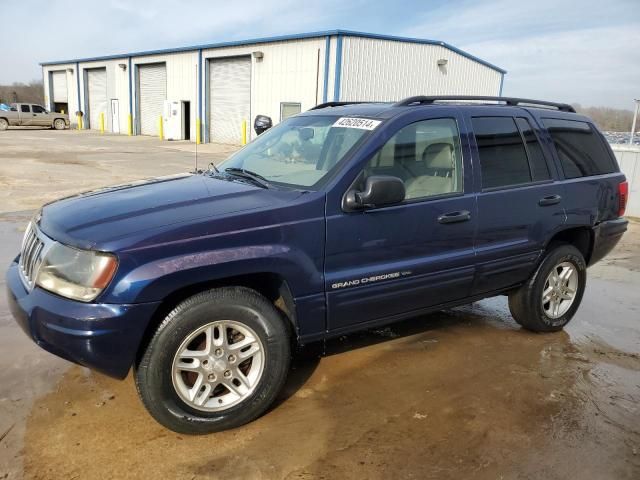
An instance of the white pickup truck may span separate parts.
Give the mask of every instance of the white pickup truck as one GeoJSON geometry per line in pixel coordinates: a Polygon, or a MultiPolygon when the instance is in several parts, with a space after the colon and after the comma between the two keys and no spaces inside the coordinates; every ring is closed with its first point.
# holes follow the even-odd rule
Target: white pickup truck
{"type": "Polygon", "coordinates": [[[5,130],[10,126],[43,126],[52,128],[58,130],[62,130],[69,127],[69,117],[65,114],[54,112],[50,112],[40,105],[27,103],[15,103],[10,106],[10,111],[0,110],[0,131],[5,130]]]}

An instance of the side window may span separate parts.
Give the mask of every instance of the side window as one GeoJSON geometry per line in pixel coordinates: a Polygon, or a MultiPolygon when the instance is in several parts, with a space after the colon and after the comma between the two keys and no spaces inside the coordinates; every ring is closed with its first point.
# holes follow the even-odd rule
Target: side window
{"type": "Polygon", "coordinates": [[[46,110],[42,107],[38,105],[33,105],[32,108],[33,113],[46,113],[46,110]]]}
{"type": "Polygon", "coordinates": [[[483,189],[521,184],[531,182],[531,176],[525,148],[513,117],[473,117],[472,122],[479,153],[483,189]]]}
{"type": "Polygon", "coordinates": [[[462,157],[457,122],[451,118],[443,118],[420,121],[403,127],[373,156],[365,170],[366,175],[391,175],[397,177],[404,181],[407,200],[459,192],[463,192],[462,169],[462,157]]]}
{"type": "Polygon", "coordinates": [[[554,142],[564,173],[566,178],[574,178],[616,172],[617,167],[601,138],[587,122],[548,118],[542,118],[543,124],[549,132],[554,142]]]}
{"type": "Polygon", "coordinates": [[[529,160],[533,181],[542,181],[550,179],[550,173],[539,142],[527,118],[517,117],[516,122],[524,139],[529,160]]]}
{"type": "Polygon", "coordinates": [[[26,113],[30,113],[30,109],[29,105],[26,105],[24,104],[20,106],[21,108],[21,112],[26,113]]]}

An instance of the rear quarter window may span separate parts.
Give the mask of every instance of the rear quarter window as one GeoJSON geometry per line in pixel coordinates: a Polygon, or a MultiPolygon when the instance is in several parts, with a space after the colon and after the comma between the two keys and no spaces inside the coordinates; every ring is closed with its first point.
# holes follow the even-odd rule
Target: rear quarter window
{"type": "Polygon", "coordinates": [[[556,148],[564,174],[566,178],[574,178],[611,173],[617,171],[617,167],[602,138],[588,122],[549,118],[543,118],[542,121],[552,138],[556,148]]]}

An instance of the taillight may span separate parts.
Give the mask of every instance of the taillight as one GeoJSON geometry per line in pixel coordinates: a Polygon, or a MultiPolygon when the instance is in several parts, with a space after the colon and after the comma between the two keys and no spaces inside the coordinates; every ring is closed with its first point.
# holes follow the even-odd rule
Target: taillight
{"type": "Polygon", "coordinates": [[[619,197],[618,216],[620,217],[624,216],[628,199],[628,181],[623,182],[619,183],[618,190],[619,197]]]}

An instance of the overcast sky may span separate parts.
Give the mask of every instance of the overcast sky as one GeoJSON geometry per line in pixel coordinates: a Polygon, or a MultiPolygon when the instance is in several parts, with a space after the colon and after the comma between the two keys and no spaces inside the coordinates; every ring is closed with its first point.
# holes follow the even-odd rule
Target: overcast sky
{"type": "Polygon", "coordinates": [[[376,33],[411,36],[445,41],[506,69],[504,94],[600,106],[632,108],[634,98],[640,98],[640,0],[535,0],[437,1],[325,0],[314,2],[295,0],[246,0],[242,2],[211,0],[100,0],[0,0],[2,24],[0,30],[0,84],[42,78],[38,62],[248,38],[340,28],[376,33]]]}

